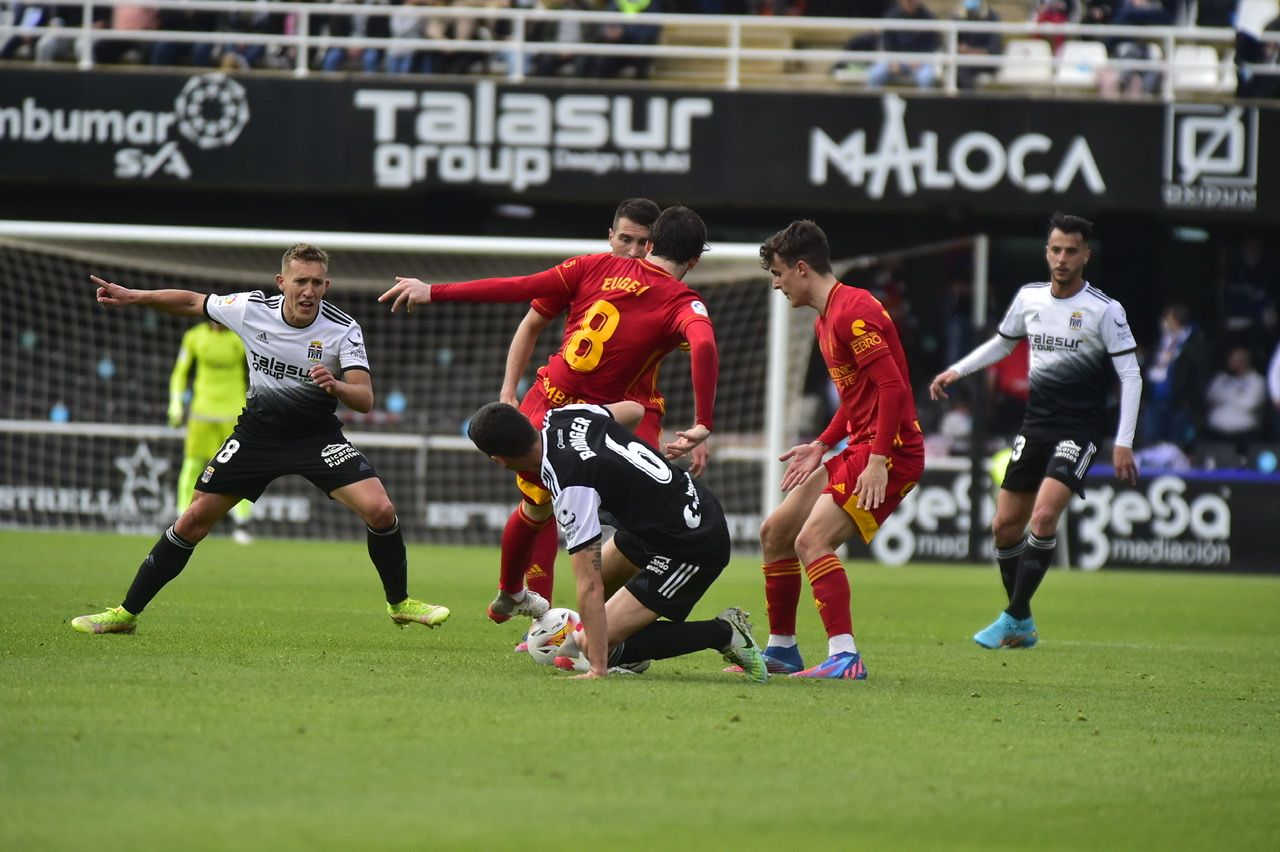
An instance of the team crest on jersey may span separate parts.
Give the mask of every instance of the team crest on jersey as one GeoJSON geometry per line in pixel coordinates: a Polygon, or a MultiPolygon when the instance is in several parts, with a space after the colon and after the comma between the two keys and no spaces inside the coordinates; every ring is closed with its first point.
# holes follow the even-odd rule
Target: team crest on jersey
{"type": "Polygon", "coordinates": [[[709,316],[708,310],[703,302],[699,300],[696,300],[690,304],[691,309],[695,314],[706,317],[709,316]]]}
{"type": "Polygon", "coordinates": [[[1083,323],[1083,313],[1080,311],[1073,311],[1069,319],[1069,328],[1072,330],[1081,330],[1083,323]]]}
{"type": "Polygon", "coordinates": [[[307,360],[320,362],[323,358],[323,341],[319,340],[313,340],[308,344],[307,355],[307,360]]]}
{"type": "Polygon", "coordinates": [[[207,466],[201,476],[200,480],[202,484],[207,484],[211,479],[216,470],[211,466],[207,466]]]}

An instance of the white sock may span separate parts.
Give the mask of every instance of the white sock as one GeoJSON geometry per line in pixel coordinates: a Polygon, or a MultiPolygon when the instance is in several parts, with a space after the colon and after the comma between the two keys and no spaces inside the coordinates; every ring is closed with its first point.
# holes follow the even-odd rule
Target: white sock
{"type": "Polygon", "coordinates": [[[857,653],[854,637],[850,634],[840,634],[829,638],[829,655],[833,655],[841,653],[857,653]]]}
{"type": "Polygon", "coordinates": [[[524,601],[527,596],[526,589],[522,587],[517,593],[509,593],[510,597],[517,603],[524,601]]]}
{"type": "Polygon", "coordinates": [[[787,635],[769,634],[766,647],[772,647],[789,648],[796,647],[797,643],[795,635],[787,635]]]}

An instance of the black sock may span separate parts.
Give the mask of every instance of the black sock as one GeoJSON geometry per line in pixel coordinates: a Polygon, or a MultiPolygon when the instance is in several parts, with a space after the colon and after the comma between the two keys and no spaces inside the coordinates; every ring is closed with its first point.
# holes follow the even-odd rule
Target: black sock
{"type": "Polygon", "coordinates": [[[170,526],[156,543],[140,566],[122,604],[125,610],[138,616],[161,589],[184,569],[196,545],[186,541],[170,526]]]}
{"type": "Polygon", "coordinates": [[[1006,612],[1014,618],[1025,619],[1031,616],[1030,602],[1047,571],[1056,545],[1056,535],[1043,540],[1031,533],[1027,540],[1027,547],[1019,561],[1015,588],[1006,612]]]}
{"type": "Polygon", "coordinates": [[[367,540],[368,553],[382,581],[387,602],[396,605],[407,598],[407,558],[405,544],[399,527],[397,518],[390,527],[378,530],[368,527],[367,540]]]}
{"type": "Polygon", "coordinates": [[[682,622],[656,621],[615,647],[610,655],[609,664],[614,665],[675,657],[706,649],[721,649],[731,642],[731,629],[725,622],[715,618],[708,621],[682,622]]]}
{"type": "Polygon", "coordinates": [[[996,554],[1002,581],[1008,600],[1012,600],[1016,583],[1018,564],[1026,547],[1027,539],[1025,535],[1019,542],[1006,548],[996,548],[996,554]]]}

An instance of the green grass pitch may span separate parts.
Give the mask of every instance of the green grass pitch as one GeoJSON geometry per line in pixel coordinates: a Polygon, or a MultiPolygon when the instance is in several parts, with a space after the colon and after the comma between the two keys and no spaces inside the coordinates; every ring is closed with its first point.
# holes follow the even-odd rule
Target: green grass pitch
{"type": "MultiPolygon", "coordinates": [[[[69,629],[71,617],[118,603],[150,541],[142,538],[2,532],[0,541],[0,849],[366,849],[603,848],[607,849],[1134,850],[1280,849],[1280,579],[1164,573],[1052,572],[1036,602],[1041,645],[1031,651],[981,651],[968,637],[998,612],[1002,591],[993,567],[850,565],[855,623],[871,677],[864,683],[772,681],[755,687],[724,673],[713,652],[655,664],[648,674],[598,683],[575,681],[510,652],[522,625],[491,625],[483,615],[496,579],[496,549],[410,547],[411,594],[453,608],[453,618],[439,630],[392,626],[361,542],[260,542],[244,549],[217,537],[203,544],[182,576],[156,599],[133,636],[86,636],[69,629]]],[[[759,639],[765,636],[761,578],[754,559],[738,559],[710,591],[694,618],[737,604],[755,612],[759,639]]],[[[801,648],[811,662],[825,656],[825,638],[812,605],[801,610],[801,648]]],[[[561,605],[572,589],[562,555],[561,605]]]]}

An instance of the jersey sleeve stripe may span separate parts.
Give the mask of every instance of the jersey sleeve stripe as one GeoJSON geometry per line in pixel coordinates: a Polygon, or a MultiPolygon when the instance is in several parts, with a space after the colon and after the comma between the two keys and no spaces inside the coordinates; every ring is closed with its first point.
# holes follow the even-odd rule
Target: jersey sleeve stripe
{"type": "Polygon", "coordinates": [[[206,319],[213,320],[209,313],[208,308],[209,295],[205,293],[202,303],[202,312],[206,319]]]}
{"type": "Polygon", "coordinates": [[[321,308],[327,317],[342,324],[347,325],[354,322],[354,318],[344,312],[340,309],[331,305],[326,301],[321,301],[321,308]]]}
{"type": "Polygon", "coordinates": [[[1110,357],[1119,357],[1127,354],[1134,353],[1138,350],[1136,346],[1128,349],[1115,352],[1110,352],[1108,353],[1110,357]]]}
{"type": "Polygon", "coordinates": [[[1006,339],[1016,341],[1025,339],[1027,335],[1016,336],[1012,336],[1004,333],[1004,332],[997,329],[997,334],[1002,337],[1006,339]]]}
{"type": "Polygon", "coordinates": [[[371,374],[371,371],[367,365],[357,364],[350,364],[352,365],[343,366],[342,369],[344,373],[350,371],[362,371],[371,374]]]}

